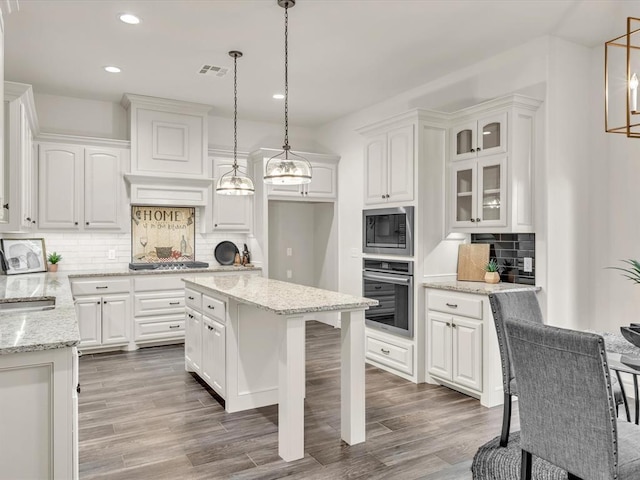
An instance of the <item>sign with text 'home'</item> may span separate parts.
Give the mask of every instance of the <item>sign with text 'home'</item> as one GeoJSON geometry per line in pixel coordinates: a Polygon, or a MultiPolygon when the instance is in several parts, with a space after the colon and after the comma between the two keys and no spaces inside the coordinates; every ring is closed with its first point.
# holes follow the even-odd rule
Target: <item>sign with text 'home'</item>
{"type": "Polygon", "coordinates": [[[131,205],[132,263],[178,262],[193,261],[195,257],[195,207],[176,207],[131,205]]]}

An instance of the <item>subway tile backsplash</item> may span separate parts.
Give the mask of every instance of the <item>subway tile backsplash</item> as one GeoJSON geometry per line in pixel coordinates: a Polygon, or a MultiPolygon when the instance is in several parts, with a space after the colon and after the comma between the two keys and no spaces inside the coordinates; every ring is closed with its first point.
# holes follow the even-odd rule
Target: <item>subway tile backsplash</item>
{"type": "Polygon", "coordinates": [[[500,266],[500,273],[501,281],[511,283],[517,283],[535,285],[535,234],[526,233],[512,234],[471,234],[471,243],[490,244],[490,258],[495,258],[500,266]],[[524,258],[528,257],[532,259],[532,272],[524,272],[524,258]]]}

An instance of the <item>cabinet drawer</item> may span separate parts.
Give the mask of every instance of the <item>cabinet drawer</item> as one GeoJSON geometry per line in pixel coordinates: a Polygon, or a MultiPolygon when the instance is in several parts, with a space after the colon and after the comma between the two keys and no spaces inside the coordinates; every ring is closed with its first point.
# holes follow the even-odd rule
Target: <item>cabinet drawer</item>
{"type": "Polygon", "coordinates": [[[463,316],[482,319],[482,299],[478,298],[469,298],[458,296],[430,292],[428,295],[428,309],[463,316]]]}
{"type": "Polygon", "coordinates": [[[151,317],[144,319],[136,319],[135,324],[135,341],[161,339],[179,339],[184,338],[185,326],[185,322],[184,315],[176,315],[172,317],[151,317]]]}
{"type": "Polygon", "coordinates": [[[202,311],[204,315],[214,318],[218,320],[225,325],[226,322],[226,312],[225,303],[219,300],[214,298],[207,295],[203,295],[202,302],[202,311]]]}
{"type": "Polygon", "coordinates": [[[186,288],[185,291],[185,298],[186,306],[199,311],[202,309],[202,293],[186,288]]]}
{"type": "Polygon", "coordinates": [[[134,300],[134,316],[140,316],[171,314],[183,314],[185,305],[185,294],[181,291],[171,291],[169,292],[147,293],[136,293],[134,300]]]}
{"type": "Polygon", "coordinates": [[[100,295],[116,293],[129,293],[130,289],[130,282],[129,278],[94,278],[90,279],[73,279],[71,285],[73,295],[100,295]]]}
{"type": "Polygon", "coordinates": [[[371,336],[367,334],[366,339],[366,357],[394,369],[409,375],[413,375],[413,344],[402,344],[399,342],[393,343],[371,336]]]}
{"type": "Polygon", "coordinates": [[[133,278],[134,286],[134,291],[138,292],[147,291],[170,290],[183,290],[185,286],[184,282],[181,279],[187,275],[182,274],[176,275],[152,274],[154,275],[141,276],[137,276],[133,278]]]}

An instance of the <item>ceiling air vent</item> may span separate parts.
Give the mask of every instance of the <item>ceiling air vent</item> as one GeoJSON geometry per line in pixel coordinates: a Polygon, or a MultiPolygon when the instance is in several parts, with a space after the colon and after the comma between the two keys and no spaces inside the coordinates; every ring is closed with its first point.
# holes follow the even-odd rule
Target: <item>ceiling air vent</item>
{"type": "Polygon", "coordinates": [[[223,77],[228,73],[229,69],[225,67],[216,66],[214,65],[205,64],[199,69],[199,74],[210,76],[223,77]]]}

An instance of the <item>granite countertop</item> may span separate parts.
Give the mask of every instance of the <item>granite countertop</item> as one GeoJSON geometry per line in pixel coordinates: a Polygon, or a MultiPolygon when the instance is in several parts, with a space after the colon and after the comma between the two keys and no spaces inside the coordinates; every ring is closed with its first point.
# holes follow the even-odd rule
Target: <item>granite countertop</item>
{"type": "Polygon", "coordinates": [[[68,273],[69,278],[78,278],[116,276],[145,275],[175,274],[196,273],[244,272],[247,271],[260,271],[261,267],[232,266],[234,265],[226,266],[219,265],[217,266],[210,266],[206,268],[180,269],[172,270],[166,269],[144,270],[132,270],[128,268],[120,268],[99,270],[87,271],[76,271],[68,273]]]}
{"type": "MultiPolygon", "coordinates": [[[[0,355],[5,354],[70,347],[80,343],[80,337],[70,283],[71,278],[139,275],[186,274],[186,270],[166,270],[132,271],[124,268],[98,271],[82,271],[50,273],[36,273],[17,275],[0,275],[0,303],[19,302],[43,300],[55,297],[55,308],[47,310],[36,310],[25,312],[0,312],[0,355]]],[[[190,269],[188,273],[212,273],[260,270],[260,268],[250,267],[217,266],[204,269],[190,269]]]]}
{"type": "Polygon", "coordinates": [[[504,283],[491,284],[482,282],[462,281],[451,280],[453,281],[437,281],[423,282],[423,287],[428,288],[455,291],[465,293],[488,295],[497,292],[535,291],[540,291],[540,287],[522,284],[504,283]]]}
{"type": "Polygon", "coordinates": [[[217,277],[202,277],[184,278],[185,282],[222,295],[243,303],[253,305],[259,308],[281,315],[288,315],[313,312],[346,310],[364,308],[377,305],[379,301],[371,299],[275,280],[253,275],[240,274],[231,276],[217,277]]]}
{"type": "Polygon", "coordinates": [[[6,354],[69,347],[76,345],[80,342],[80,338],[71,291],[68,274],[62,273],[34,273],[21,275],[6,275],[0,276],[0,303],[5,303],[17,301],[43,300],[48,298],[55,297],[55,308],[48,310],[21,312],[0,312],[0,354],[6,354]]]}

